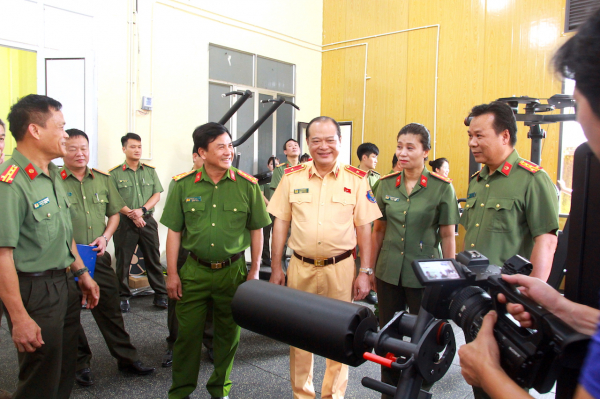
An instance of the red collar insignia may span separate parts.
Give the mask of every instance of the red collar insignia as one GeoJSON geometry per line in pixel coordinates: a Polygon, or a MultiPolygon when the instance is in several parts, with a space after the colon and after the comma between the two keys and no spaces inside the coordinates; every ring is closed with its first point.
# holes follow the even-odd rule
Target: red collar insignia
{"type": "Polygon", "coordinates": [[[124,172],[126,170],[127,166],[126,164],[123,164],[122,168],[124,172]]]}
{"type": "Polygon", "coordinates": [[[38,174],[33,165],[30,163],[25,169],[25,170],[27,174],[30,178],[32,180],[36,178],[38,174]]]}
{"type": "Polygon", "coordinates": [[[428,178],[426,176],[422,175],[420,181],[420,185],[425,188],[427,187],[428,178]]]}
{"type": "Polygon", "coordinates": [[[196,174],[195,183],[196,183],[200,181],[202,176],[202,172],[200,171],[196,174]]]}
{"type": "Polygon", "coordinates": [[[505,162],[500,171],[501,171],[501,173],[508,177],[511,171],[512,167],[511,163],[505,162]]]}
{"type": "Polygon", "coordinates": [[[66,180],[67,176],[68,176],[66,170],[64,169],[60,172],[60,176],[61,176],[63,180],[66,180]]]}
{"type": "Polygon", "coordinates": [[[399,187],[401,183],[402,176],[403,175],[399,174],[396,179],[396,185],[395,185],[397,189],[399,187]]]}
{"type": "Polygon", "coordinates": [[[231,168],[229,171],[230,174],[230,178],[234,181],[236,181],[236,177],[234,172],[231,168]]]}

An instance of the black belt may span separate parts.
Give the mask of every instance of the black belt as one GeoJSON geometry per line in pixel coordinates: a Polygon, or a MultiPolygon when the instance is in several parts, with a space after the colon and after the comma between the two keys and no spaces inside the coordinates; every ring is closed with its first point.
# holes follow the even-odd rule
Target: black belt
{"type": "Polygon", "coordinates": [[[52,277],[64,274],[65,272],[70,271],[70,267],[65,268],[57,270],[50,270],[39,272],[24,272],[18,271],[17,273],[19,277],[42,277],[47,276],[52,277]]]}
{"type": "Polygon", "coordinates": [[[294,256],[304,262],[311,263],[317,266],[325,266],[339,262],[347,258],[352,255],[353,250],[349,250],[339,255],[334,257],[323,259],[324,258],[318,259],[313,259],[301,256],[301,255],[294,251],[294,256]]]}
{"type": "Polygon", "coordinates": [[[223,261],[217,262],[208,262],[198,258],[192,251],[189,256],[201,265],[209,267],[212,269],[220,269],[224,267],[230,266],[231,264],[239,259],[243,256],[243,252],[238,253],[227,259],[223,261]]]}

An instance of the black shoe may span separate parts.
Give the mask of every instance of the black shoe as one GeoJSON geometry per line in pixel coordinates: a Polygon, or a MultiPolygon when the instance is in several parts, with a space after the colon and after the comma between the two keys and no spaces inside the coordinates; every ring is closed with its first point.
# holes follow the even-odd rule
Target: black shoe
{"type": "Polygon", "coordinates": [[[207,348],[208,356],[211,363],[214,363],[214,353],[213,348],[207,348]]]}
{"type": "Polygon", "coordinates": [[[120,305],[120,309],[122,313],[126,313],[130,311],[130,307],[129,300],[121,300],[120,305]]]}
{"type": "Polygon", "coordinates": [[[155,298],[153,302],[154,306],[164,309],[167,309],[168,307],[168,302],[166,298],[155,298]]]}
{"type": "Polygon", "coordinates": [[[374,305],[378,304],[378,299],[377,294],[373,291],[372,291],[365,297],[364,301],[368,303],[374,305]]]}
{"type": "Polygon", "coordinates": [[[168,349],[164,355],[163,354],[162,367],[167,368],[172,366],[173,352],[173,350],[172,349],[168,349]]]}
{"type": "Polygon", "coordinates": [[[84,368],[77,371],[76,371],[75,375],[75,379],[78,384],[85,387],[93,385],[94,383],[90,368],[84,368]]]}
{"type": "Polygon", "coordinates": [[[150,374],[155,371],[155,367],[145,367],[139,360],[129,364],[125,364],[118,362],[118,369],[121,371],[127,372],[138,375],[146,375],[150,374]]]}

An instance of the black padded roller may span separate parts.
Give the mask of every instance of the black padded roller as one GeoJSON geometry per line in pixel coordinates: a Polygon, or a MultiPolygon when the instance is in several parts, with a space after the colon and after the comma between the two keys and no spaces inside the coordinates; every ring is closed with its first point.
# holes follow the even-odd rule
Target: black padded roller
{"type": "Polygon", "coordinates": [[[351,366],[356,367],[365,362],[362,356],[365,351],[371,352],[371,348],[364,344],[364,337],[367,331],[376,331],[377,325],[376,319],[370,309],[354,304],[324,297],[277,285],[258,280],[253,280],[244,283],[239,287],[232,301],[233,317],[237,324],[246,329],[290,345],[351,366]]]}

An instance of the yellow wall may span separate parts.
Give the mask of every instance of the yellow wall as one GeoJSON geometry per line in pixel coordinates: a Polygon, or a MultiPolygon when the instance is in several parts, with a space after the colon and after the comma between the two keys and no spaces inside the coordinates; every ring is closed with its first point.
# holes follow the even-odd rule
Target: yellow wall
{"type": "MultiPolygon", "coordinates": [[[[400,128],[410,122],[424,123],[434,135],[434,105],[437,113],[436,157],[447,157],[450,162],[452,178],[459,197],[465,197],[468,184],[468,152],[466,128],[462,122],[472,106],[502,97],[527,95],[544,98],[561,92],[561,82],[549,71],[549,62],[554,51],[563,41],[564,0],[541,2],[534,0],[405,0],[324,0],[323,45],[331,43],[439,23],[440,31],[437,105],[434,100],[437,27],[323,47],[327,49],[361,43],[369,43],[364,141],[376,143],[380,149],[378,171],[385,174],[389,171],[395,147],[395,137],[400,128]]],[[[323,53],[322,92],[322,114],[354,123],[353,152],[361,142],[365,49],[361,46],[323,53]]],[[[543,125],[549,134],[543,145],[542,165],[554,181],[557,174],[559,125],[543,125]]],[[[527,129],[520,122],[517,149],[527,159],[530,155],[530,140],[526,139],[527,129]]],[[[359,162],[353,154],[353,163],[359,162]]]]}
{"type": "Polygon", "coordinates": [[[6,159],[10,156],[15,145],[15,141],[9,131],[8,123],[6,119],[12,104],[16,103],[17,99],[29,94],[33,94],[37,93],[37,68],[36,61],[37,57],[35,52],[21,50],[0,46],[0,117],[6,125],[6,145],[5,147],[6,159]]]}

